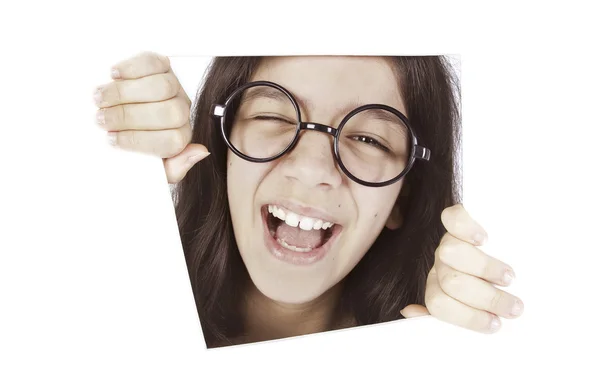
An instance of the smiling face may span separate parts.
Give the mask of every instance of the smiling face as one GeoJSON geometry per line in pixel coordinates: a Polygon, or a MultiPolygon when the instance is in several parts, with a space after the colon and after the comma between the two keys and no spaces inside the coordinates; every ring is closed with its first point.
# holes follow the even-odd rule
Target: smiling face
{"type": "MultiPolygon", "coordinates": [[[[227,181],[229,205],[237,245],[254,285],[267,297],[278,302],[296,304],[306,303],[319,297],[345,277],[363,257],[384,227],[398,227],[397,217],[390,217],[402,185],[402,180],[392,185],[376,188],[363,186],[349,179],[336,163],[333,148],[333,136],[317,131],[303,131],[296,146],[287,154],[272,162],[256,163],[245,161],[229,151],[227,161],[227,181]]],[[[383,58],[343,57],[273,57],[264,60],[251,80],[272,81],[286,88],[299,103],[303,120],[336,127],[353,108],[367,104],[384,104],[395,108],[406,115],[395,75],[389,64],[383,58]]],[[[239,109],[230,137],[240,137],[247,128],[243,123],[256,122],[251,109],[239,109]]],[[[256,128],[263,128],[274,123],[262,117],[256,128]]],[[[259,97],[273,102],[262,105],[276,106],[277,102],[263,94],[259,97]]],[[[264,137],[254,136],[257,145],[264,143],[264,137]]],[[[289,115],[279,107],[278,114],[294,117],[293,111],[289,115]]],[[[368,148],[371,156],[379,151],[368,148]]],[[[269,147],[263,146],[264,152],[270,153],[269,147]]],[[[261,109],[260,104],[253,107],[254,111],[261,109]]],[[[366,147],[364,142],[357,147],[366,147]]]]}

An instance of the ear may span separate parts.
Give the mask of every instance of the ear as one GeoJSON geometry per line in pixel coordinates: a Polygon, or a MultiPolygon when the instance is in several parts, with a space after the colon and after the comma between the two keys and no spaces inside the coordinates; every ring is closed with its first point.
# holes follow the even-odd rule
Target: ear
{"type": "Polygon", "coordinates": [[[395,230],[399,228],[403,225],[404,217],[403,215],[406,210],[406,208],[409,196],[409,184],[404,183],[399,196],[394,205],[385,225],[389,230],[395,230]]]}

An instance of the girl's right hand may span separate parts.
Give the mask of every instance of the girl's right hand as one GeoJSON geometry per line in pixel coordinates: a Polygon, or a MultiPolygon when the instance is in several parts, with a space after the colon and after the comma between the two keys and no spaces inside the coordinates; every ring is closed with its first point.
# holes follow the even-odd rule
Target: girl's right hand
{"type": "Polygon", "coordinates": [[[168,58],[154,53],[145,52],[116,64],[112,69],[111,74],[113,81],[97,88],[94,98],[98,107],[97,123],[108,132],[110,144],[123,149],[155,155],[162,158],[169,183],[178,183],[196,163],[210,154],[204,145],[190,144],[192,133],[190,119],[190,110],[191,102],[173,72],[168,58]]]}

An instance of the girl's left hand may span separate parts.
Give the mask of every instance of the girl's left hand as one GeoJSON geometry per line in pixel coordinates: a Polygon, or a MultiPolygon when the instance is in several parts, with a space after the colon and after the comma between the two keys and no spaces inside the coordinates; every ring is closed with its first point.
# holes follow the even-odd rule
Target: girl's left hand
{"type": "Polygon", "coordinates": [[[461,204],[444,209],[442,216],[442,222],[447,231],[435,252],[435,263],[428,276],[425,295],[425,306],[411,305],[404,308],[401,313],[406,319],[430,314],[443,321],[465,328],[485,333],[492,333],[498,331],[501,325],[499,317],[508,318],[515,318],[523,314],[524,306],[520,299],[494,286],[508,286],[515,277],[513,269],[506,264],[484,253],[476,247],[485,243],[487,235],[483,228],[472,219],[461,204]]]}

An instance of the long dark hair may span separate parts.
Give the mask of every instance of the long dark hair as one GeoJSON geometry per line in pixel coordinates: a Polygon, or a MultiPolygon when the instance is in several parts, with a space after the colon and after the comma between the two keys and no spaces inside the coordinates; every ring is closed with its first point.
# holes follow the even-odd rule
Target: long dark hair
{"type": "MultiPolygon", "coordinates": [[[[342,296],[338,308],[344,314],[352,316],[358,325],[377,323],[403,318],[399,313],[407,304],[424,304],[424,296],[426,277],[434,262],[434,252],[445,230],[440,218],[443,209],[458,202],[460,195],[456,165],[459,147],[460,108],[458,84],[447,59],[441,56],[422,56],[418,57],[389,57],[397,77],[409,120],[420,142],[431,150],[431,160],[426,163],[417,163],[406,177],[403,189],[398,199],[403,215],[403,226],[396,230],[384,229],[368,252],[344,280],[342,296]]],[[[198,311],[208,348],[230,344],[232,339],[243,334],[244,329],[241,308],[245,286],[250,279],[236,245],[227,198],[226,175],[226,159],[227,149],[214,119],[209,116],[211,104],[222,103],[233,90],[250,80],[261,61],[261,57],[218,57],[213,60],[192,109],[193,143],[204,144],[212,154],[193,167],[175,189],[175,208],[183,247],[198,311]]]]}

